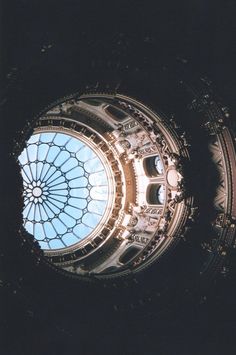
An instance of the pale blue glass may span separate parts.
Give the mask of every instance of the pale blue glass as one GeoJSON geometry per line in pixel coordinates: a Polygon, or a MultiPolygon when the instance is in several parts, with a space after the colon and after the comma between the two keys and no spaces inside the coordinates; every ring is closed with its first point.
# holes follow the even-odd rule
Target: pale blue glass
{"type": "Polygon", "coordinates": [[[45,132],[32,135],[28,141],[26,147],[19,157],[24,187],[24,208],[23,212],[24,226],[29,233],[33,235],[38,242],[42,249],[61,249],[75,244],[87,237],[97,226],[100,222],[107,206],[108,194],[108,180],[103,163],[94,151],[85,143],[79,139],[64,133],[50,132],[45,132]]]}

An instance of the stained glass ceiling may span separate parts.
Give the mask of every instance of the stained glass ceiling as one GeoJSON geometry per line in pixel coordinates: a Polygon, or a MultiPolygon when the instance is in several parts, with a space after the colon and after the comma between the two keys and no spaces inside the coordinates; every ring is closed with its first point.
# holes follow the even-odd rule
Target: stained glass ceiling
{"type": "Polygon", "coordinates": [[[94,150],[81,140],[64,133],[52,132],[45,132],[32,135],[28,142],[26,147],[19,157],[24,187],[24,208],[23,212],[24,226],[29,233],[38,241],[42,249],[59,249],[71,246],[87,237],[97,226],[101,220],[106,208],[108,196],[108,180],[103,163],[94,150]]]}

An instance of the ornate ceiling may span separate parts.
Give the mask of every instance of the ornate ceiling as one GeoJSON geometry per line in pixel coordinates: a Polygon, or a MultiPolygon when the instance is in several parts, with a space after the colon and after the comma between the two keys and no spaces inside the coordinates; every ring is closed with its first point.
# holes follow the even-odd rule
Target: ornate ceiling
{"type": "MultiPolygon", "coordinates": [[[[64,98],[43,111],[34,123],[33,132],[19,158],[24,185],[23,237],[25,230],[33,236],[43,253],[44,259],[64,272],[95,279],[108,279],[136,273],[163,257],[170,257],[179,242],[185,240],[185,236],[201,213],[197,202],[199,195],[192,185],[192,170],[194,165],[191,139],[173,119],[146,106],[140,101],[118,93],[108,93],[90,92],[81,95],[77,94],[64,98]]],[[[212,226],[212,236],[205,241],[199,241],[202,249],[211,253],[203,265],[205,270],[222,263],[228,247],[234,246],[233,235],[235,227],[234,169],[233,164],[235,157],[232,138],[226,125],[227,115],[211,98],[208,93],[192,100],[189,109],[202,114],[200,126],[208,140],[207,147],[209,157],[217,175],[212,208],[212,218],[209,222],[212,226]]]]}

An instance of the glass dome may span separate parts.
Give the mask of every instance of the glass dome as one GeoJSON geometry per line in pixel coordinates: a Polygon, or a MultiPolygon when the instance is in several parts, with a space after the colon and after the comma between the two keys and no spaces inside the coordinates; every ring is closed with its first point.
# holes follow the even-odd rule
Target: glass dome
{"type": "Polygon", "coordinates": [[[28,141],[26,147],[19,157],[24,187],[24,208],[23,212],[24,226],[28,232],[32,234],[39,243],[42,249],[59,249],[71,246],[87,237],[97,227],[105,212],[108,198],[108,178],[103,163],[93,149],[83,141],[65,133],[51,132],[44,132],[33,134],[28,141]]]}

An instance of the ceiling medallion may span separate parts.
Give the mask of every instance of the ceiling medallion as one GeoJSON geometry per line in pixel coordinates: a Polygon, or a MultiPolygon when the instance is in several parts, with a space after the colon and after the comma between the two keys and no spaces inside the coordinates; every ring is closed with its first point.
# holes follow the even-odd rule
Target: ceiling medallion
{"type": "Polygon", "coordinates": [[[173,129],[169,129],[162,116],[154,112],[136,100],[122,95],[89,94],[80,96],[76,95],[57,104],[49,109],[37,120],[33,135],[28,140],[19,157],[24,185],[24,227],[38,243],[48,261],[68,272],[78,275],[94,276],[98,278],[108,278],[137,272],[154,262],[177,244],[193,204],[193,198],[185,192],[185,178],[182,171],[182,161],[190,159],[186,143],[181,139],[173,129]]]}

